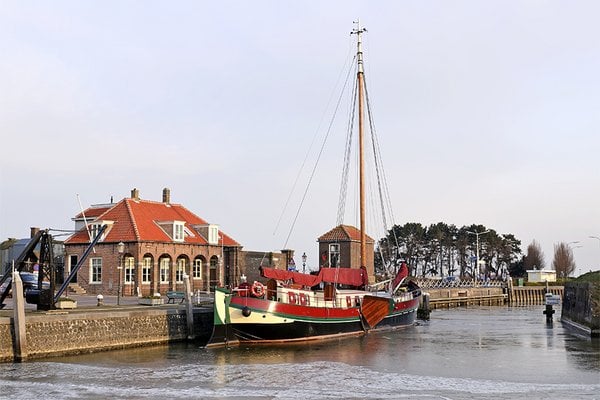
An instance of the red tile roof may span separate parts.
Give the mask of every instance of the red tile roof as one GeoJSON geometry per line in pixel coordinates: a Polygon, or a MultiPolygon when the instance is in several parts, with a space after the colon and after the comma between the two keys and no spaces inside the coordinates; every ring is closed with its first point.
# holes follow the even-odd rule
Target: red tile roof
{"type": "MultiPolygon", "coordinates": [[[[157,223],[179,221],[184,222],[185,228],[194,235],[185,234],[183,243],[192,244],[208,244],[207,238],[203,237],[193,226],[208,225],[207,222],[179,204],[170,204],[145,200],[137,200],[130,198],[125,198],[98,215],[88,215],[88,210],[96,210],[92,208],[85,211],[86,217],[94,216],[96,221],[114,221],[103,242],[137,242],[141,241],[164,242],[175,242],[157,223]]],[[[72,244],[89,243],[88,233],[83,229],[66,239],[65,244],[72,244]]],[[[219,230],[219,245],[230,246],[241,246],[234,239],[219,230]]]]}
{"type": "Polygon", "coordinates": [[[84,214],[85,214],[86,219],[95,218],[101,215],[115,205],[113,204],[104,204],[100,205],[95,205],[85,210],[81,213],[77,214],[74,219],[82,219],[84,214]]]}
{"type": "MultiPolygon", "coordinates": [[[[361,241],[361,235],[360,230],[355,227],[347,225],[339,225],[321,236],[318,239],[319,242],[327,242],[350,241],[361,241]]],[[[374,243],[373,239],[367,235],[366,239],[368,243],[374,243]]]]}

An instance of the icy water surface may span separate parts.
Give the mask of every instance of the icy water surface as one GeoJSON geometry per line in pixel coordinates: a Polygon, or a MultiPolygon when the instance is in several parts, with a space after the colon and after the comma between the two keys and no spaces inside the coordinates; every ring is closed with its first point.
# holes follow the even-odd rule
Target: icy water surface
{"type": "Polygon", "coordinates": [[[600,399],[600,342],[571,334],[557,321],[551,326],[546,325],[542,307],[521,308],[482,307],[433,311],[431,320],[407,329],[317,344],[253,348],[207,349],[185,344],[147,349],[120,351],[18,364],[0,364],[0,398],[21,399],[43,398],[84,399],[122,398],[149,399],[203,398],[210,399],[413,399],[600,399]]]}

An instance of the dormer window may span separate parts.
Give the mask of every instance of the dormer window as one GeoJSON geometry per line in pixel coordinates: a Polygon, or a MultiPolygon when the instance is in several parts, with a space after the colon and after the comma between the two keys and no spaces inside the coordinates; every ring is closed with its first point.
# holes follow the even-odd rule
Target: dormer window
{"type": "Polygon", "coordinates": [[[88,225],[89,230],[90,240],[94,240],[97,236],[101,229],[102,225],[107,225],[107,228],[105,229],[103,234],[100,240],[104,240],[108,232],[112,226],[114,222],[115,221],[109,221],[105,220],[103,221],[99,221],[95,223],[88,225]]]}
{"type": "Polygon", "coordinates": [[[218,225],[211,225],[213,224],[209,225],[208,234],[208,243],[214,245],[219,243],[219,230],[218,225]]]}
{"type": "Polygon", "coordinates": [[[99,224],[90,224],[89,227],[90,232],[89,232],[91,239],[92,240],[96,238],[101,228],[101,225],[99,224]]]}
{"type": "Polygon", "coordinates": [[[180,242],[184,241],[184,224],[181,222],[174,222],[173,231],[173,240],[176,241],[180,242]]]}
{"type": "Polygon", "coordinates": [[[194,225],[193,228],[207,241],[209,245],[218,245],[222,235],[219,234],[219,226],[215,224],[208,224],[206,225],[194,225]]]}

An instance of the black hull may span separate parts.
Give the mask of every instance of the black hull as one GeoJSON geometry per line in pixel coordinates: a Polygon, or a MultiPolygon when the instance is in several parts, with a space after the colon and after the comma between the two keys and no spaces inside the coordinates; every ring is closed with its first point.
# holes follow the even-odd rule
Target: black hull
{"type": "Polygon", "coordinates": [[[328,323],[308,321],[298,321],[282,324],[232,324],[215,326],[212,339],[208,345],[224,345],[244,343],[263,344],[293,342],[300,342],[331,339],[341,337],[362,335],[370,331],[375,331],[397,329],[413,325],[416,319],[416,309],[390,316],[381,321],[375,329],[368,330],[360,320],[345,322],[334,322],[328,323]]]}

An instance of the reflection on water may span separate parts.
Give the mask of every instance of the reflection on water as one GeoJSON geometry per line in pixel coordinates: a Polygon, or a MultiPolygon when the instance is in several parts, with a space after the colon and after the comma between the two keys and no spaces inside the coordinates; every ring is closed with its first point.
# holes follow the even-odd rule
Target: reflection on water
{"type": "Polygon", "coordinates": [[[600,397],[600,342],[572,335],[556,322],[550,327],[546,325],[541,307],[524,308],[481,307],[433,312],[431,321],[399,331],[377,333],[355,338],[301,345],[207,349],[190,344],[112,352],[20,364],[0,364],[0,398],[31,398],[38,396],[68,398],[251,398],[255,399],[356,398],[496,399],[529,398],[593,399],[600,397]]]}

